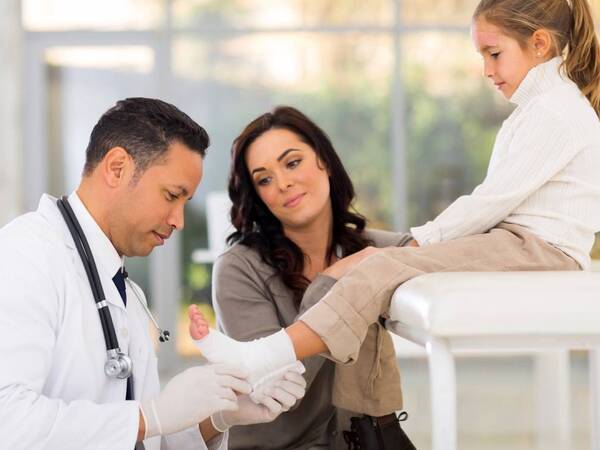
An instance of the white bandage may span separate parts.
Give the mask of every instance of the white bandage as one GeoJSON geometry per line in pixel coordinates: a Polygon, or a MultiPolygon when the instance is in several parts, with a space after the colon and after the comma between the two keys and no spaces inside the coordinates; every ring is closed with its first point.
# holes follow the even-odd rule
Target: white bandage
{"type": "Polygon", "coordinates": [[[237,341],[214,329],[210,329],[208,335],[194,342],[208,361],[215,363],[229,363],[238,364],[246,368],[250,374],[248,380],[256,392],[252,394],[253,401],[259,401],[261,396],[260,386],[269,381],[282,377],[285,372],[294,369],[297,360],[291,339],[284,329],[266,337],[247,342],[237,341]]]}

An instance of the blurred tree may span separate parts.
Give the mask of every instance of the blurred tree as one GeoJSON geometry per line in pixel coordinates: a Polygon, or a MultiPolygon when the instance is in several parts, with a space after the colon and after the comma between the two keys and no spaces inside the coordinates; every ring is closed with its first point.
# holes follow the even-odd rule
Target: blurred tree
{"type": "MultiPolygon", "coordinates": [[[[422,224],[438,215],[459,196],[471,192],[477,184],[483,181],[496,134],[502,121],[508,114],[510,110],[507,105],[500,106],[496,100],[493,91],[482,81],[476,81],[467,89],[459,89],[447,95],[436,95],[423,87],[424,72],[432,69],[421,65],[407,66],[405,80],[407,107],[407,147],[408,190],[409,200],[408,223],[412,225],[422,224]]],[[[458,80],[464,75],[459,72],[453,75],[458,80]]]]}

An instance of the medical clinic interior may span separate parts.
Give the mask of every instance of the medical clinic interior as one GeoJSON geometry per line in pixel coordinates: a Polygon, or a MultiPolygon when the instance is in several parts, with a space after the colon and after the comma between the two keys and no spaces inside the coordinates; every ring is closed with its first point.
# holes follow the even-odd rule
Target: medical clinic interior
{"type": "MultiPolygon", "coordinates": [[[[170,343],[156,345],[160,377],[165,380],[184,369],[203,361],[188,332],[188,305],[196,304],[213,325],[216,319],[212,301],[213,262],[227,249],[226,239],[233,231],[229,216],[231,202],[227,190],[233,140],[251,120],[279,105],[290,105],[304,112],[328,134],[356,189],[355,210],[367,218],[369,227],[402,232],[433,219],[456,199],[469,193],[484,180],[497,132],[514,109],[482,74],[482,58],[473,45],[470,22],[478,0],[0,0],[0,228],[27,211],[35,210],[43,192],[57,197],[72,193],[79,183],[90,133],[98,118],[120,98],[155,97],[176,105],[206,130],[210,137],[201,183],[185,209],[185,227],[149,256],[126,259],[128,275],[145,291],[150,308],[162,327],[171,331],[170,343]]],[[[567,450],[600,449],[600,443],[591,443],[594,409],[589,398],[600,400],[590,381],[591,367],[588,348],[523,346],[515,336],[510,345],[478,345],[454,352],[457,438],[460,450],[567,450]]],[[[432,449],[432,425],[437,419],[432,409],[433,362],[427,357],[430,347],[394,334],[394,343],[408,419],[401,424],[419,450],[432,449]]],[[[600,235],[591,252],[591,272],[600,271],[600,235]]],[[[600,0],[589,0],[596,24],[600,24],[600,0]]]]}

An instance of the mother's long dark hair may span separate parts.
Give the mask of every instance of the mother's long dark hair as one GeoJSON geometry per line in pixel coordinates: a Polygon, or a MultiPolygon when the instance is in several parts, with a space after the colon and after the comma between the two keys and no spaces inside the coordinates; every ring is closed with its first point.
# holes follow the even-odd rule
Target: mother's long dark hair
{"type": "Polygon", "coordinates": [[[245,154],[250,145],[265,132],[272,129],[285,129],[294,133],[314,150],[318,158],[329,171],[330,193],[333,217],[332,242],[327,256],[331,258],[334,254],[337,246],[341,247],[343,255],[352,254],[371,244],[362,234],[366,223],[365,217],[350,210],[355,193],[352,183],[328,137],[315,123],[297,109],[287,106],[279,106],[271,112],[262,115],[250,123],[235,140],[232,147],[232,157],[228,189],[230,198],[233,204],[231,211],[231,221],[236,230],[228,238],[228,244],[240,243],[255,249],[266,263],[273,267],[284,283],[294,294],[295,301],[298,305],[310,281],[303,276],[304,258],[302,250],[293,242],[284,235],[282,224],[270,211],[257,194],[245,161],[245,154]]]}

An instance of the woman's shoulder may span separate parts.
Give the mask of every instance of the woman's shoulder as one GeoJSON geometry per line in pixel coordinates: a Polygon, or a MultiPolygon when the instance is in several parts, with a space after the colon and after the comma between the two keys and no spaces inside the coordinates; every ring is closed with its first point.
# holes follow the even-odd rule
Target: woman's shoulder
{"type": "Polygon", "coordinates": [[[256,249],[241,243],[235,243],[216,258],[214,270],[221,272],[226,272],[232,268],[250,269],[256,273],[271,274],[273,270],[269,265],[265,263],[256,249]]]}
{"type": "Polygon", "coordinates": [[[247,245],[242,244],[238,242],[227,248],[222,254],[218,256],[217,261],[223,264],[223,263],[232,264],[236,261],[250,261],[253,263],[260,260],[260,256],[257,250],[247,245]]]}
{"type": "Polygon", "coordinates": [[[375,247],[402,246],[412,239],[412,237],[409,233],[403,232],[396,232],[377,229],[365,229],[363,233],[364,237],[372,241],[375,247]]]}

